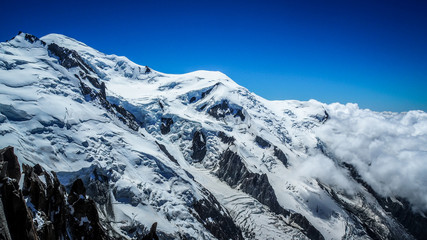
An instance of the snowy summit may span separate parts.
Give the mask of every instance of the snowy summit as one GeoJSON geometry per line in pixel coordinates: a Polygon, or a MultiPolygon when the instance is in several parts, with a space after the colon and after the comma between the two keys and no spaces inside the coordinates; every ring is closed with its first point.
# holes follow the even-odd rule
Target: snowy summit
{"type": "MultiPolygon", "coordinates": [[[[25,207],[32,217],[29,222],[39,238],[51,237],[71,239],[78,237],[76,229],[87,227],[108,239],[150,239],[155,235],[162,239],[427,239],[427,113],[413,110],[405,113],[375,112],[359,108],[356,104],[324,104],[317,101],[269,101],[240,86],[221,72],[199,71],[183,74],[167,74],[134,63],[125,57],[104,54],[74,39],[58,34],[50,34],[41,38],[21,32],[16,37],[0,44],[0,148],[13,147],[0,152],[2,163],[16,154],[26,177],[21,181],[8,173],[1,177],[17,184],[0,186],[13,186],[21,188],[25,207]],[[33,194],[36,185],[41,189],[61,189],[60,184],[65,186],[65,192],[58,191],[70,219],[62,231],[58,230],[58,209],[45,210],[33,194]],[[83,201],[88,209],[96,209],[91,216],[75,207],[83,201]]],[[[0,206],[9,227],[4,236],[16,236],[9,218],[10,209],[0,206]]],[[[2,194],[3,206],[9,204],[2,194]]]]}

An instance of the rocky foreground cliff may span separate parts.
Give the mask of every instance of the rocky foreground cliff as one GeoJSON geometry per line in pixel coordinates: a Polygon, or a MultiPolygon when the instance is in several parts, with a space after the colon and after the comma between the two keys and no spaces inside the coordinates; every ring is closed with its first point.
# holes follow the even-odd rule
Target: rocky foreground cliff
{"type": "MultiPolygon", "coordinates": [[[[86,195],[86,188],[82,180],[78,178],[73,182],[68,191],[59,181],[55,172],[49,172],[45,170],[38,164],[34,166],[22,165],[22,175],[19,161],[14,153],[14,148],[10,146],[0,150],[0,220],[0,238],[5,240],[20,239],[103,239],[101,240],[122,238],[110,230],[108,224],[101,221],[98,214],[98,210],[94,200],[86,195]]],[[[156,233],[157,222],[153,224],[150,230],[140,226],[134,228],[135,238],[144,240],[159,239],[156,233]]]]}

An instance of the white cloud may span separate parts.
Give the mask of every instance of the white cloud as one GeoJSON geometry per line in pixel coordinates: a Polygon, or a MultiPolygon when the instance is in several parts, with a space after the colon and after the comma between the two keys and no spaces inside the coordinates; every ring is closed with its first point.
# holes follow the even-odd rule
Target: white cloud
{"type": "Polygon", "coordinates": [[[303,178],[312,177],[321,180],[321,182],[329,185],[337,187],[341,190],[345,191],[350,194],[354,193],[355,186],[345,175],[342,169],[339,169],[332,160],[327,157],[323,155],[318,154],[310,157],[298,163],[295,167],[295,175],[303,178]]]}
{"type": "Polygon", "coordinates": [[[384,196],[400,196],[409,200],[415,208],[427,210],[427,113],[420,111],[412,111],[405,113],[380,113],[359,109],[356,104],[341,105],[336,103],[327,106],[327,110],[332,118],[316,131],[319,137],[338,158],[355,166],[362,177],[376,191],[384,196]]]}

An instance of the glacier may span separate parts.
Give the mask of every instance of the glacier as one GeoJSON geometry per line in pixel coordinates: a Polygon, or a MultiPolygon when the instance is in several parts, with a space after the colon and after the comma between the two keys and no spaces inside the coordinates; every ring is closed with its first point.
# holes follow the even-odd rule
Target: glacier
{"type": "Polygon", "coordinates": [[[0,148],[13,145],[20,162],[30,165],[39,164],[48,171],[55,171],[61,184],[69,188],[78,177],[88,187],[88,195],[95,200],[103,226],[111,232],[114,238],[132,239],[136,237],[129,226],[150,226],[156,221],[159,237],[166,239],[425,239],[427,221],[427,113],[420,111],[410,111],[405,113],[377,112],[359,108],[356,104],[325,104],[315,100],[303,101],[290,100],[270,101],[256,95],[238,84],[221,72],[199,71],[183,74],[167,74],[134,63],[125,57],[104,54],[76,40],[60,34],[50,34],[40,38],[24,33],[20,33],[11,40],[0,43],[0,148]]]}

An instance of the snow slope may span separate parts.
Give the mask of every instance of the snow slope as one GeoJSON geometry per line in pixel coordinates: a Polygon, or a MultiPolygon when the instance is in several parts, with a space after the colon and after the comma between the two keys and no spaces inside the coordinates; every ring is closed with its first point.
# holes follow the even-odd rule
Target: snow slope
{"type": "Polygon", "coordinates": [[[380,113],[359,109],[357,105],[325,104],[315,101],[268,101],[240,86],[220,72],[198,71],[179,75],[161,73],[147,67],[138,65],[123,57],[104,54],[68,37],[51,33],[39,40],[32,35],[21,33],[14,38],[0,45],[0,146],[12,145],[20,159],[27,163],[39,163],[47,169],[57,171],[64,186],[81,176],[88,185],[96,180],[94,172],[103,174],[109,181],[99,183],[106,188],[105,198],[97,201],[101,215],[107,225],[125,239],[133,236],[128,226],[150,226],[154,221],[165,238],[193,238],[197,239],[232,238],[240,235],[248,239],[372,239],[412,239],[423,235],[423,230],[399,218],[402,212],[422,225],[426,220],[427,202],[427,114],[418,110],[405,113],[380,113]],[[227,226],[225,218],[237,225],[227,238],[227,230],[219,233],[211,229],[227,226]],[[205,209],[217,209],[210,213],[205,209]]]}

